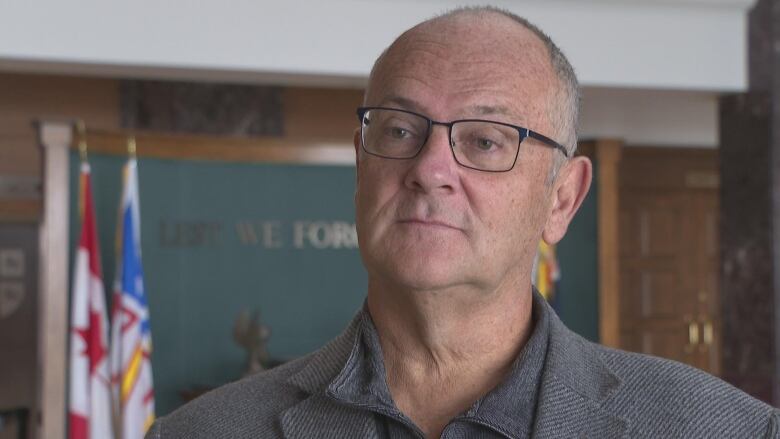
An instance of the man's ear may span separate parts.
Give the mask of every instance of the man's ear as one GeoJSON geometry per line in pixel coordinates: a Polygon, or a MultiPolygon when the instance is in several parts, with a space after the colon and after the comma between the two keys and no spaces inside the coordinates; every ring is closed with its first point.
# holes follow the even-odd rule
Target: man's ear
{"type": "Polygon", "coordinates": [[[589,190],[592,178],[592,165],[589,159],[582,156],[573,158],[563,165],[555,182],[552,194],[552,208],[541,237],[549,244],[555,244],[562,239],[573,217],[581,205],[589,190]]]}

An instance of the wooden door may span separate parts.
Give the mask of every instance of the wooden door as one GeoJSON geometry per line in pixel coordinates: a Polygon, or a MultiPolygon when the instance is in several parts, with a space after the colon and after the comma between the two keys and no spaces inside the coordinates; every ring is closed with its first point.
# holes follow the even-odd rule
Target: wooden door
{"type": "Polygon", "coordinates": [[[712,150],[634,148],[628,147],[623,150],[623,157],[620,169],[619,209],[620,259],[620,342],[622,348],[668,358],[689,364],[717,375],[720,371],[719,333],[720,329],[718,278],[718,183],[717,152],[712,150]]]}

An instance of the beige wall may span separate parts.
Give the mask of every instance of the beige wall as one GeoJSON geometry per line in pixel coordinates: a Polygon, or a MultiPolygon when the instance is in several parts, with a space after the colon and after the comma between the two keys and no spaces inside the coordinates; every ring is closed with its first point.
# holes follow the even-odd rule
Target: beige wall
{"type": "Polygon", "coordinates": [[[355,109],[362,103],[362,90],[344,89],[286,88],[283,94],[283,102],[285,117],[285,135],[291,140],[309,140],[352,144],[354,130],[358,125],[355,109]]]}
{"type": "Polygon", "coordinates": [[[0,175],[9,174],[40,175],[40,158],[33,122],[39,119],[67,119],[82,118],[89,127],[112,129],[118,126],[119,105],[118,82],[114,80],[55,76],[9,74],[0,74],[0,175]]]}

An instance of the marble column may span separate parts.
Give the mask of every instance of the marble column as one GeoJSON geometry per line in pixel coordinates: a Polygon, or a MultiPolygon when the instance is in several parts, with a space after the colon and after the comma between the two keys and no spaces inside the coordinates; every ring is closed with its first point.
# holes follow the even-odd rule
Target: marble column
{"type": "Polygon", "coordinates": [[[780,0],[759,0],[749,14],[749,67],[750,87],[747,93],[723,96],[720,101],[721,217],[721,280],[722,330],[722,374],[724,379],[758,398],[775,405],[780,404],[780,388],[777,381],[780,376],[779,346],[780,266],[780,52],[774,49],[780,45],[780,0]]]}

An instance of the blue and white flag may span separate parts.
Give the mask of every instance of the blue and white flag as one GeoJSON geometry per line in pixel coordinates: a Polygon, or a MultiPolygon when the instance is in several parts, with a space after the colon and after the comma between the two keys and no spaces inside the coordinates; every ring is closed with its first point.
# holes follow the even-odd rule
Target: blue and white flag
{"type": "Polygon", "coordinates": [[[142,439],[154,420],[154,394],[151,361],[152,344],[149,309],[144,287],[144,280],[141,260],[139,198],[138,193],[137,163],[135,158],[130,158],[124,169],[124,181],[117,233],[117,269],[115,277],[112,313],[112,334],[111,357],[112,390],[118,439],[142,439]]]}

